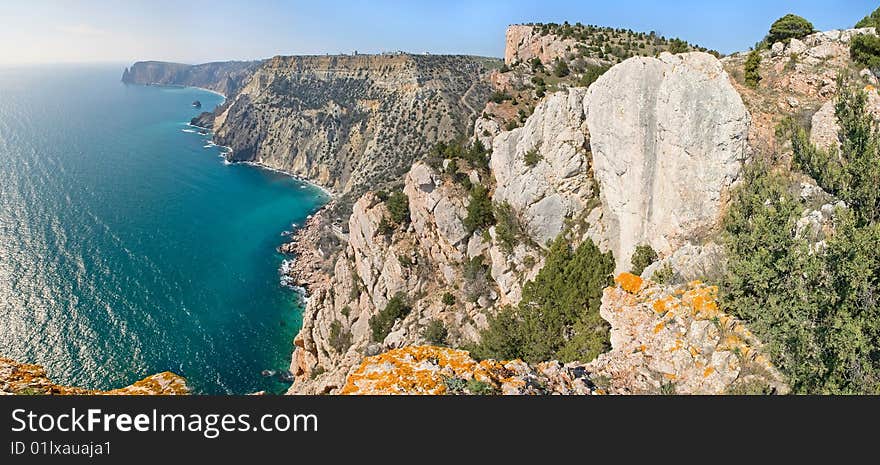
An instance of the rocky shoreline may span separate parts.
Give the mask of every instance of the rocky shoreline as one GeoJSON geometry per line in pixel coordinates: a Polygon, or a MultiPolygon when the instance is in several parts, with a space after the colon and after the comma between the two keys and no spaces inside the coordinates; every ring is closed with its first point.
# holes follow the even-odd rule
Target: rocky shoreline
{"type": "Polygon", "coordinates": [[[283,244],[276,249],[278,253],[291,258],[285,260],[285,269],[279,270],[289,283],[304,290],[303,298],[307,299],[310,291],[320,286],[325,286],[329,284],[326,278],[326,273],[322,273],[321,266],[326,258],[317,246],[327,221],[326,216],[335,204],[335,200],[331,200],[315,213],[308,218],[304,225],[298,228],[289,235],[290,241],[283,244]]]}

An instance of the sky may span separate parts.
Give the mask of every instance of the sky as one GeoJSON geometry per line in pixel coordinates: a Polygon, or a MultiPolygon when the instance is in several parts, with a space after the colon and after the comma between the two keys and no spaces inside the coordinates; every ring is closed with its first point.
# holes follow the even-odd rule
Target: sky
{"type": "Polygon", "coordinates": [[[656,32],[727,53],[746,50],[762,38],[774,20],[790,12],[806,17],[820,30],[848,28],[879,5],[876,0],[667,0],[531,0],[421,0],[308,0],[209,0],[170,1],[159,0],[0,0],[0,64],[98,62],[127,63],[147,59],[191,63],[236,59],[249,60],[281,55],[398,51],[503,56],[505,28],[510,24],[533,22],[575,22],[656,32]]]}

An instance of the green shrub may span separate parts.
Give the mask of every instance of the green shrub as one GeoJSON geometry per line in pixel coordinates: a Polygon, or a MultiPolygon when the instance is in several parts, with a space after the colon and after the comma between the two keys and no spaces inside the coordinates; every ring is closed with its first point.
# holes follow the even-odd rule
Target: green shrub
{"type": "Polygon", "coordinates": [[[382,342],[392,329],[396,321],[405,317],[411,312],[411,308],[408,304],[404,293],[398,293],[390,299],[384,309],[377,314],[370,318],[369,323],[372,333],[372,337],[375,342],[382,342]]]}
{"type": "Polygon", "coordinates": [[[494,205],[494,216],[496,220],[496,229],[495,227],[496,236],[503,250],[509,254],[525,235],[525,229],[519,217],[507,201],[494,205]]]}
{"type": "Polygon", "coordinates": [[[745,81],[746,85],[752,88],[757,88],[762,78],[760,75],[760,66],[762,59],[759,50],[754,50],[748,54],[744,67],[745,81]]]}
{"type": "Polygon", "coordinates": [[[533,73],[547,73],[542,62],[539,57],[533,57],[529,62],[530,67],[533,73]]]}
{"type": "MultiPolygon", "coordinates": [[[[880,311],[875,295],[880,295],[880,229],[876,223],[860,225],[855,212],[838,209],[834,234],[827,240],[824,251],[815,253],[805,239],[794,237],[795,223],[806,207],[799,195],[799,183],[757,162],[746,169],[744,182],[735,190],[733,201],[724,219],[725,246],[728,258],[727,273],[722,286],[722,308],[747,322],[769,350],[775,365],[787,375],[790,386],[797,393],[830,394],[879,393],[880,387],[880,311]]],[[[795,146],[795,156],[805,148],[795,146]]],[[[847,139],[842,128],[841,139],[847,139]]]]}
{"type": "Polygon", "coordinates": [[[344,330],[340,321],[334,320],[331,324],[328,341],[331,347],[339,354],[345,353],[351,345],[351,334],[348,330],[344,330]]]}
{"type": "Polygon", "coordinates": [[[455,304],[455,298],[451,293],[447,292],[445,292],[442,297],[441,300],[442,303],[447,306],[450,306],[455,304]]]}
{"type": "Polygon", "coordinates": [[[487,383],[471,378],[466,383],[467,390],[473,395],[482,396],[493,395],[497,393],[496,389],[491,385],[487,383]]]}
{"type": "Polygon", "coordinates": [[[380,222],[377,226],[377,231],[380,235],[387,236],[392,234],[396,230],[396,225],[386,217],[383,217],[380,222]]]}
{"type": "Polygon", "coordinates": [[[688,43],[675,37],[670,43],[669,52],[673,54],[678,54],[688,52],[690,49],[688,43]]]}
{"type": "Polygon", "coordinates": [[[835,146],[828,150],[821,150],[811,144],[806,130],[797,127],[793,129],[792,143],[797,166],[811,176],[822,188],[843,200],[854,210],[859,224],[864,225],[880,220],[880,137],[880,131],[868,109],[868,97],[866,92],[852,87],[842,81],[838,84],[841,89],[837,98],[835,112],[840,128],[840,150],[835,146]]]}
{"type": "Polygon", "coordinates": [[[659,395],[666,396],[672,396],[677,395],[675,382],[666,382],[661,384],[659,392],[659,395]]]}
{"type": "Polygon", "coordinates": [[[873,71],[880,71],[880,37],[865,34],[854,37],[851,42],[850,48],[850,52],[852,60],[869,68],[873,71]]]}
{"type": "Polygon", "coordinates": [[[640,245],[636,247],[631,260],[632,266],[631,272],[636,275],[641,275],[645,268],[646,268],[658,260],[658,256],[654,249],[648,245],[640,245]]]}
{"type": "Polygon", "coordinates": [[[533,148],[524,154],[524,161],[527,166],[531,168],[537,165],[543,158],[543,157],[537,148],[533,148]]]}
{"type": "Polygon", "coordinates": [[[815,31],[812,23],[802,17],[792,14],[787,14],[773,23],[765,42],[772,45],[777,42],[787,42],[793,38],[802,39],[815,31]]]}
{"type": "Polygon", "coordinates": [[[511,100],[512,97],[508,94],[500,91],[495,91],[489,96],[489,101],[493,103],[500,104],[507,100],[511,100]]]}
{"type": "Polygon", "coordinates": [[[555,76],[560,78],[568,76],[570,74],[570,70],[567,63],[563,60],[557,58],[554,66],[553,73],[555,76]]]}
{"type": "Polygon", "coordinates": [[[447,394],[452,395],[464,395],[467,388],[467,382],[464,378],[449,376],[443,376],[443,381],[445,385],[447,390],[447,394]]]}
{"type": "Polygon", "coordinates": [[[660,266],[652,275],[651,280],[659,284],[666,285],[673,284],[675,277],[675,271],[672,266],[668,263],[667,263],[660,266]]]}
{"type": "Polygon", "coordinates": [[[610,69],[610,66],[604,65],[601,66],[597,65],[588,65],[584,73],[579,82],[579,86],[584,87],[588,87],[594,83],[598,78],[610,69]]]}
{"type": "Polygon", "coordinates": [[[880,8],[878,8],[869,15],[860,20],[855,26],[857,28],[864,28],[871,27],[880,28],[880,8]]]}
{"type": "Polygon", "coordinates": [[[589,240],[573,251],[563,234],[552,243],[543,267],[534,281],[524,284],[522,300],[518,307],[506,307],[490,320],[488,328],[481,333],[481,343],[473,349],[474,356],[481,358],[510,359],[519,358],[531,362],[559,359],[565,361],[589,361],[609,348],[608,324],[598,314],[603,289],[611,284],[611,274],[614,268],[614,260],[610,253],[602,254],[596,246],[589,240]]]}
{"type": "Polygon", "coordinates": [[[387,198],[386,205],[389,211],[391,221],[399,225],[400,225],[410,222],[410,214],[408,197],[400,190],[398,190],[391,193],[387,198]]]}
{"type": "Polygon", "coordinates": [[[422,333],[423,338],[433,345],[445,345],[448,334],[448,331],[442,321],[434,319],[430,321],[428,325],[424,329],[422,333]]]}
{"type": "Polygon", "coordinates": [[[470,192],[470,198],[467,210],[467,215],[463,222],[463,224],[469,234],[474,232],[479,229],[489,227],[495,223],[492,202],[488,194],[488,190],[483,185],[474,185],[470,192]]]}

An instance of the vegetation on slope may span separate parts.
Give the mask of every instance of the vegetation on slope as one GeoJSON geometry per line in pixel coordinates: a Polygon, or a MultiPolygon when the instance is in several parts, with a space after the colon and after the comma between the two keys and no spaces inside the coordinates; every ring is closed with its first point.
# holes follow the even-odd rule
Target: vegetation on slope
{"type": "Polygon", "coordinates": [[[880,7],[859,21],[854,27],[859,28],[876,27],[874,28],[880,27],[880,7]]]}
{"type": "Polygon", "coordinates": [[[524,284],[522,302],[516,307],[507,307],[490,320],[489,326],[481,335],[481,343],[472,350],[477,358],[520,359],[530,362],[537,362],[555,359],[566,361],[589,361],[609,348],[609,326],[599,315],[602,291],[612,283],[611,274],[614,269],[614,260],[610,253],[602,254],[592,241],[588,241],[573,249],[565,235],[561,235],[550,247],[544,266],[534,281],[524,284]]]}
{"type": "Polygon", "coordinates": [[[723,284],[725,309],[746,321],[768,346],[775,363],[787,376],[794,392],[820,394],[880,393],[880,248],[880,229],[876,197],[867,191],[866,184],[872,180],[877,185],[877,148],[880,136],[864,105],[866,97],[862,91],[844,87],[837,105],[837,117],[841,127],[839,136],[844,148],[826,153],[811,145],[805,129],[795,128],[792,137],[796,165],[816,179],[823,188],[847,199],[851,209],[837,209],[834,234],[822,245],[812,244],[794,234],[796,222],[806,208],[791,174],[757,162],[746,170],[744,183],[738,188],[724,222],[725,243],[729,259],[728,272],[723,284]]]}

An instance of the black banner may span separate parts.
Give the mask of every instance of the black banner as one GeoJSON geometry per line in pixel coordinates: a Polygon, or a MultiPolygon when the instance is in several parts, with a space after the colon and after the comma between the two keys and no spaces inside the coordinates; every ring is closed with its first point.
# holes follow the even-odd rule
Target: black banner
{"type": "Polygon", "coordinates": [[[521,459],[532,454],[545,459],[575,453],[584,456],[613,451],[628,457],[685,449],[692,452],[706,446],[778,450],[787,438],[812,446],[831,447],[835,438],[850,444],[836,453],[846,454],[872,444],[873,425],[880,408],[877,398],[583,397],[278,397],[46,397],[4,396],[0,398],[2,463],[121,463],[146,459],[163,463],[215,460],[219,463],[247,463],[283,459],[285,464],[309,458],[332,464],[344,457],[364,459],[364,463],[420,462],[429,458],[468,458],[460,463],[473,463],[476,457],[521,459]]]}

